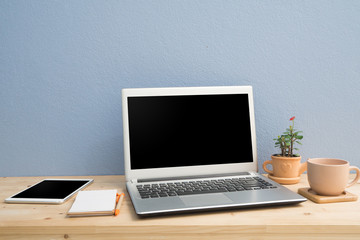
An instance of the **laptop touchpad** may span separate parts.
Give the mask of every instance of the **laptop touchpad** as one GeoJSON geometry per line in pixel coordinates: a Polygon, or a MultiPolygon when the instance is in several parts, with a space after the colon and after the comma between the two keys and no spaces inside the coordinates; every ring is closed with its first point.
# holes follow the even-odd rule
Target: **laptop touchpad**
{"type": "Polygon", "coordinates": [[[180,198],[186,206],[202,206],[213,205],[228,204],[233,202],[232,200],[223,194],[221,193],[213,193],[215,194],[195,195],[181,196],[180,198]]]}

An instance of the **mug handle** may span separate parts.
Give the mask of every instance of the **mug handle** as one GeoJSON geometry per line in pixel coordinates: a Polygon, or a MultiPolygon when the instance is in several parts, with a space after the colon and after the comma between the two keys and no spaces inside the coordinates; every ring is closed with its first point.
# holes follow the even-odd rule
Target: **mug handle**
{"type": "MultiPolygon", "coordinates": [[[[268,169],[267,166],[268,164],[272,164],[272,160],[266,160],[263,164],[263,169],[268,173],[273,174],[273,171],[268,169]]],[[[358,176],[360,177],[359,173],[358,176]]]]}
{"type": "Polygon", "coordinates": [[[359,180],[360,176],[360,172],[359,168],[358,168],[354,166],[350,166],[349,169],[349,171],[354,170],[356,171],[356,176],[354,180],[349,183],[348,184],[346,187],[347,188],[355,184],[359,180]]]}

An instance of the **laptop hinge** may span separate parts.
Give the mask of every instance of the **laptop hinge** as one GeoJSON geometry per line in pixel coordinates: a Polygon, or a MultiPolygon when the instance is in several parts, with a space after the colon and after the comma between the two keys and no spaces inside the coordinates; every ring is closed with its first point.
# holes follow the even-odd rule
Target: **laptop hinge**
{"type": "Polygon", "coordinates": [[[137,179],[132,179],[128,182],[133,183],[138,183],[137,179]]]}
{"type": "MultiPolygon", "coordinates": [[[[189,176],[168,177],[164,178],[153,178],[141,179],[137,179],[136,183],[145,182],[155,182],[164,181],[183,180],[190,179],[209,178],[214,178],[230,176],[242,176],[251,175],[251,173],[249,172],[240,172],[236,173],[220,174],[203,175],[189,176]]],[[[133,181],[132,179],[131,181],[133,181]]]]}

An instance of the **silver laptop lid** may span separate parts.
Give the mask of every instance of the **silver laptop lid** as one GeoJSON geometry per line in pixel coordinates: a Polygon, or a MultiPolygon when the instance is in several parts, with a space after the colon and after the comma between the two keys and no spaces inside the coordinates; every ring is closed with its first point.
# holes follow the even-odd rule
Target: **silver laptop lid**
{"type": "Polygon", "coordinates": [[[124,140],[125,174],[127,181],[138,179],[159,178],[206,175],[229,174],[247,171],[257,171],[256,133],[255,128],[253,95],[251,86],[233,86],[223,87],[194,87],[122,89],[123,130],[124,140]]]}

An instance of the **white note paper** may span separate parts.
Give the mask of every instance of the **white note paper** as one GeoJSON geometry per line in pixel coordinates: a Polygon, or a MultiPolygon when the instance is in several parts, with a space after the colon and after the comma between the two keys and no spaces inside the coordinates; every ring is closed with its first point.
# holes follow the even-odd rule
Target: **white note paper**
{"type": "Polygon", "coordinates": [[[77,196],[73,204],[68,213],[69,216],[86,215],[109,215],[114,213],[116,202],[116,196],[117,190],[95,190],[91,191],[80,191],[77,196]]]}

